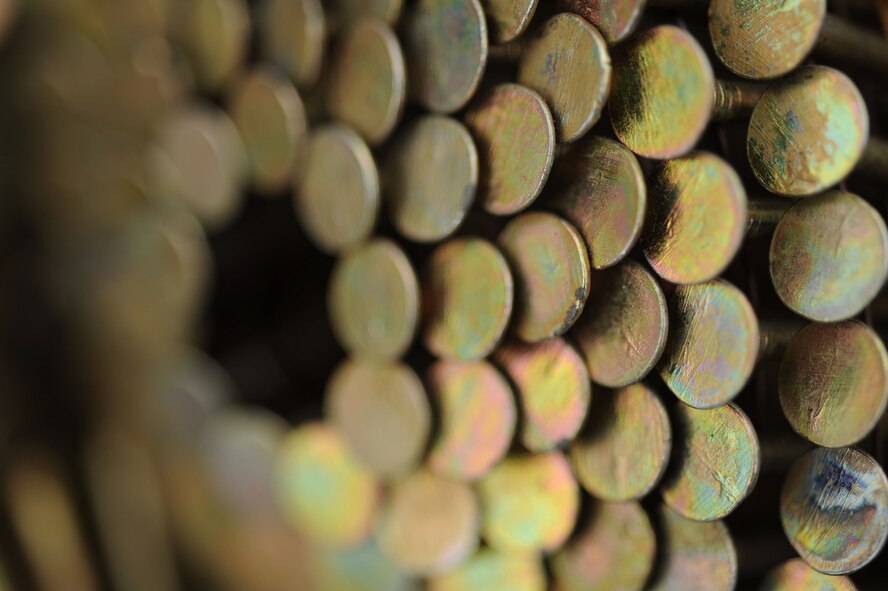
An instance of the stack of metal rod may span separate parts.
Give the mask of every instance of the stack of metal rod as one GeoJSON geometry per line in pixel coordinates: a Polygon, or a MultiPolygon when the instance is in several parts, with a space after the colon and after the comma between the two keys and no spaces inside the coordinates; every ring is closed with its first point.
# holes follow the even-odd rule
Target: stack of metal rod
{"type": "Polygon", "coordinates": [[[888,537],[888,354],[880,335],[888,323],[888,200],[888,56],[888,1],[838,0],[534,0],[1,0],[0,63],[4,203],[0,212],[1,471],[0,589],[309,591],[884,590],[888,556],[879,556],[888,537]]]}

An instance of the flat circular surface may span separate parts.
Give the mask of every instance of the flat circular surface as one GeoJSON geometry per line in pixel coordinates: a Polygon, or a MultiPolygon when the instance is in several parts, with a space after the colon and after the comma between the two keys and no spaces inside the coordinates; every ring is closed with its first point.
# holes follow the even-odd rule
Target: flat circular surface
{"type": "Polygon", "coordinates": [[[481,174],[478,194],[481,206],[490,213],[497,215],[511,215],[527,207],[539,196],[547,180],[554,161],[555,129],[551,113],[542,98],[534,91],[515,84],[503,84],[488,91],[470,106],[465,116],[465,122],[477,144],[481,168],[481,174]]]}
{"type": "Polygon", "coordinates": [[[737,553],[730,535],[723,522],[696,522],[682,517],[664,505],[660,511],[659,519],[662,535],[662,543],[658,546],[661,553],[661,565],[658,575],[649,588],[652,591],[730,591],[735,589],[737,577],[737,553]]]}
{"type": "Polygon", "coordinates": [[[560,155],[552,174],[554,193],[545,203],[562,215],[578,229],[588,247],[591,266],[596,269],[611,267],[621,261],[635,245],[642,231],[647,205],[647,190],[644,175],[635,155],[622,144],[607,138],[592,136],[575,145],[568,153],[560,155]]]}
{"type": "Polygon", "coordinates": [[[455,571],[428,580],[428,591],[546,591],[546,575],[541,558],[533,555],[515,555],[499,553],[489,548],[483,548],[455,571]]]}
{"type": "Polygon", "coordinates": [[[738,252],[746,232],[747,216],[747,197],[741,181],[732,167],[722,159],[710,153],[695,152],[687,156],[661,163],[649,177],[650,205],[642,242],[645,257],[658,275],[673,283],[690,284],[705,282],[721,274],[738,252]]]}
{"type": "MultiPolygon", "coordinates": [[[[331,551],[320,548],[309,548],[305,558],[311,582],[307,589],[314,591],[420,591],[415,579],[395,566],[380,550],[377,543],[370,541],[360,546],[344,551],[331,551]]],[[[288,579],[284,585],[293,581],[288,579]]]]}
{"type": "Polygon", "coordinates": [[[424,329],[424,342],[429,351],[439,357],[465,359],[479,359],[487,356],[499,342],[511,318],[514,294],[514,286],[511,272],[502,254],[489,242],[476,238],[458,238],[440,245],[431,256],[427,265],[424,282],[426,314],[424,329]]]}
{"type": "Polygon", "coordinates": [[[747,154],[752,170],[761,184],[771,192],[789,196],[802,196],[817,193],[839,182],[847,176],[859,161],[868,139],[869,121],[866,105],[854,83],[840,71],[823,66],[805,66],[774,83],[764,92],[752,113],[747,136],[747,154]]]}
{"type": "Polygon", "coordinates": [[[716,55],[728,69],[742,77],[757,79],[775,78],[791,71],[804,61],[816,43],[826,11],[826,0],[790,0],[782,2],[750,3],[739,0],[713,0],[709,6],[709,29],[716,55]]]}
{"type": "Polygon", "coordinates": [[[610,45],[622,40],[635,31],[646,4],[646,0],[559,0],[559,5],[568,10],[582,16],[596,27],[610,45]]]}
{"type": "Polygon", "coordinates": [[[803,456],[793,465],[784,483],[780,503],[783,528],[791,544],[808,564],[820,571],[829,574],[846,574],[856,571],[871,561],[883,547],[888,533],[888,480],[876,461],[866,453],[852,448],[827,449],[816,448],[803,456]]]}
{"type": "Polygon", "coordinates": [[[751,492],[757,481],[761,460],[758,438],[750,419],[732,403],[714,409],[700,410],[684,405],[677,405],[675,416],[674,452],[669,469],[663,480],[661,490],[664,501],[675,511],[686,518],[703,521],[719,519],[731,513],[751,492]]]}
{"type": "Polygon", "coordinates": [[[425,470],[420,470],[392,487],[376,527],[376,537],[383,553],[402,569],[415,574],[428,575],[449,571],[461,564],[475,551],[479,543],[478,532],[480,520],[478,502],[472,489],[467,485],[436,476],[425,470]]]}
{"type": "Polygon", "coordinates": [[[621,387],[641,380],[653,369],[663,353],[668,333],[668,313],[665,296],[656,280],[642,265],[632,260],[626,260],[618,266],[591,274],[590,293],[584,311],[570,332],[584,358],[591,380],[607,387],[621,387]]]}
{"type": "Polygon", "coordinates": [[[857,588],[850,579],[844,576],[834,576],[821,573],[807,565],[803,560],[796,558],[787,561],[772,569],[759,587],[759,591],[857,591],[857,588]]]}
{"type": "Polygon", "coordinates": [[[291,431],[285,438],[278,453],[276,476],[279,503],[286,519],[309,537],[325,544],[342,547],[353,546],[369,536],[377,511],[380,494],[379,486],[371,474],[353,459],[340,435],[331,427],[320,422],[306,424],[291,431]]]}
{"type": "Polygon", "coordinates": [[[576,350],[560,338],[553,338],[537,344],[525,344],[515,341],[504,344],[494,352],[495,359],[504,369],[516,386],[522,413],[521,441],[530,451],[547,451],[567,443],[575,437],[586,417],[591,399],[591,384],[583,362],[576,350]]]}
{"type": "Polygon", "coordinates": [[[792,339],[781,363],[778,379],[779,399],[785,416],[795,431],[816,444],[828,447],[840,447],[854,444],[868,434],[876,425],[884,412],[888,398],[888,354],[882,342],[872,329],[857,320],[830,324],[809,324],[792,339]]]}
{"type": "Polygon", "coordinates": [[[394,225],[401,234],[412,240],[424,242],[438,241],[450,235],[460,226],[474,201],[479,181],[479,164],[478,153],[471,136],[462,124],[453,119],[439,116],[427,116],[418,119],[397,136],[395,145],[386,162],[385,179],[387,206],[394,225]]]}
{"type": "Polygon", "coordinates": [[[379,210],[380,184],[377,168],[370,150],[360,137],[349,128],[336,124],[328,124],[312,131],[308,142],[307,155],[303,172],[299,177],[294,197],[297,214],[303,227],[316,246],[328,253],[335,253],[355,245],[369,238],[375,225],[379,210]]]}
{"type": "Polygon", "coordinates": [[[589,263],[586,248],[576,229],[556,215],[532,211],[517,217],[508,223],[498,237],[498,243],[513,271],[516,284],[516,302],[513,328],[516,335],[526,342],[538,342],[550,337],[564,334],[574,323],[582,311],[589,292],[590,282],[589,263]]]}
{"type": "Polygon", "coordinates": [[[567,460],[559,451],[544,454],[514,456],[505,459],[480,481],[478,489],[483,509],[482,534],[487,543],[496,550],[508,553],[518,553],[543,550],[552,550],[562,545],[574,527],[579,507],[579,490],[572,474],[567,460]]]}
{"type": "Polygon", "coordinates": [[[183,43],[193,63],[196,77],[203,88],[211,92],[216,92],[226,85],[243,65],[247,55],[250,32],[250,23],[248,6],[244,0],[195,0],[189,4],[190,12],[186,20],[183,43]]]}
{"type": "Polygon", "coordinates": [[[519,83],[537,91],[546,101],[552,113],[559,142],[571,142],[582,136],[600,119],[610,86],[611,70],[610,57],[604,39],[596,29],[581,17],[570,13],[562,13],[548,19],[523,47],[519,64],[517,79],[519,83]]]}
{"type": "Polygon", "coordinates": [[[478,0],[417,0],[406,13],[402,39],[408,68],[408,77],[411,95],[426,108],[434,112],[451,113],[463,107],[476,91],[486,65],[488,50],[488,36],[486,20],[478,0]]]}
{"type": "Polygon", "coordinates": [[[401,476],[415,469],[421,459],[431,432],[431,411],[429,401],[422,383],[410,367],[401,363],[379,365],[348,360],[338,366],[328,382],[325,397],[325,416],[339,431],[348,444],[353,456],[362,462],[376,474],[385,478],[401,476]]]}
{"type": "Polygon", "coordinates": [[[334,333],[341,344],[352,356],[375,361],[393,360],[404,353],[409,346],[415,333],[419,314],[419,289],[417,279],[408,259],[396,245],[386,240],[378,239],[350,251],[339,260],[333,270],[329,285],[328,312],[334,333]]]}
{"type": "Polygon", "coordinates": [[[326,30],[324,13],[320,0],[265,0],[260,17],[260,25],[263,31],[260,37],[260,52],[263,57],[283,70],[299,88],[304,89],[313,85],[319,76],[323,59],[326,30]]]}
{"type": "Polygon", "coordinates": [[[649,158],[664,159],[677,157],[686,153],[694,147],[709,122],[714,102],[714,75],[707,57],[698,43],[689,33],[670,25],[663,25],[645,31],[631,38],[615,52],[612,84],[609,106],[612,125],[616,136],[635,153],[649,158]]]}
{"type": "Polygon", "coordinates": [[[347,22],[364,17],[373,16],[383,20],[390,24],[395,24],[401,13],[404,1],[400,0],[328,0],[329,12],[342,22],[347,22]]]}
{"type": "Polygon", "coordinates": [[[514,40],[522,34],[529,24],[537,8],[538,0],[480,0],[487,17],[491,44],[502,44],[514,40]]]}
{"type": "Polygon", "coordinates": [[[888,230],[880,214],[859,196],[839,191],[832,191],[797,202],[787,211],[778,223],[771,240],[770,257],[770,275],[778,296],[790,309],[807,318],[825,322],[845,319],[857,315],[878,294],[888,277],[888,230]]]}
{"type": "Polygon", "coordinates": [[[594,502],[578,531],[558,553],[554,555],[551,562],[554,578],[554,591],[637,591],[641,590],[653,567],[656,553],[656,539],[650,520],[641,506],[636,502],[622,503],[594,502]]]}
{"type": "Polygon", "coordinates": [[[430,369],[428,375],[429,388],[436,399],[440,415],[440,432],[433,444],[428,461],[429,469],[443,476],[460,480],[475,480],[487,473],[494,464],[504,457],[510,446],[516,429],[517,413],[514,396],[511,386],[494,367],[485,361],[464,362],[458,361],[438,361],[430,369]]]}
{"type": "Polygon", "coordinates": [[[570,448],[570,458],[579,482],[594,497],[610,501],[624,501],[641,498],[653,489],[665,471],[672,447],[672,431],[667,412],[657,395],[644,384],[639,383],[617,390],[597,390],[589,415],[589,422],[570,448]]]}
{"type": "Polygon", "coordinates": [[[229,103],[229,112],[240,134],[247,152],[253,186],[261,192],[272,192],[282,190],[291,179],[298,159],[303,152],[307,134],[307,120],[302,100],[293,86],[271,69],[265,68],[251,71],[236,85],[229,103]]]}
{"type": "Polygon", "coordinates": [[[377,145],[386,139],[400,120],[406,97],[406,73],[403,53],[395,33],[383,21],[369,18],[357,21],[339,36],[333,57],[327,91],[326,108],[331,116],[350,126],[371,144],[377,145]]]}
{"type": "Polygon", "coordinates": [[[757,359],[760,343],[760,334],[757,319],[745,295],[727,281],[714,280],[703,284],[677,287],[667,300],[670,316],[667,344],[658,366],[660,376],[676,396],[685,403],[696,408],[713,408],[732,400],[749,380],[757,359]]]}

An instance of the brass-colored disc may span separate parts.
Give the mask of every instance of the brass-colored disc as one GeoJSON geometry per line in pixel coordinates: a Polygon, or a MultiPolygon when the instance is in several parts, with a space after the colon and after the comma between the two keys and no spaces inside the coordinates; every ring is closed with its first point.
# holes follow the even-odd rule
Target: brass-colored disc
{"type": "Polygon", "coordinates": [[[370,149],[354,131],[338,124],[328,124],[313,130],[309,137],[304,169],[297,179],[294,199],[297,215],[302,226],[317,247],[328,253],[339,252],[363,242],[370,237],[378,216],[380,196],[379,174],[370,149]]]}
{"type": "Polygon", "coordinates": [[[622,40],[635,31],[646,6],[646,0],[559,0],[559,4],[565,9],[580,15],[594,25],[601,33],[609,44],[614,44],[622,40]]]}
{"type": "Polygon", "coordinates": [[[709,122],[714,104],[714,75],[706,54],[692,35],[674,26],[663,24],[636,35],[615,50],[612,86],[609,104],[611,121],[616,136],[635,153],[649,158],[664,159],[681,156],[693,148],[709,122]]]}
{"type": "Polygon", "coordinates": [[[509,554],[501,553],[485,547],[454,571],[432,578],[428,582],[428,591],[546,591],[546,575],[541,558],[532,554],[509,554]]]}
{"type": "Polygon", "coordinates": [[[558,553],[554,555],[551,562],[554,578],[554,591],[585,591],[592,589],[599,591],[641,591],[653,567],[656,551],[656,539],[650,520],[642,507],[637,502],[617,503],[596,501],[592,504],[579,530],[558,553]]]}
{"type": "Polygon", "coordinates": [[[819,36],[826,10],[826,0],[793,0],[777,3],[749,3],[738,0],[713,0],[709,5],[709,29],[716,55],[729,70],[744,78],[763,79],[775,78],[788,73],[804,61],[813,48],[819,36]]]}
{"type": "Polygon", "coordinates": [[[695,152],[686,156],[662,163],[652,172],[648,182],[650,194],[650,205],[642,242],[644,254],[653,269],[666,280],[678,284],[692,284],[705,282],[721,274],[737,253],[746,233],[747,215],[747,197],[741,181],[732,167],[718,156],[704,152],[695,152]]]}
{"type": "Polygon", "coordinates": [[[581,137],[600,119],[610,87],[611,69],[610,56],[604,39],[596,29],[581,17],[571,13],[561,13],[547,20],[523,47],[517,75],[517,82],[538,92],[546,101],[552,113],[559,142],[571,142],[581,137]]]}
{"type": "Polygon", "coordinates": [[[624,501],[643,498],[658,482],[666,469],[672,447],[672,431],[666,410],[657,395],[646,385],[639,383],[613,391],[598,389],[589,414],[589,424],[570,446],[570,458],[579,482],[592,496],[609,501],[624,501]]]}
{"type": "Polygon", "coordinates": [[[715,408],[728,402],[736,396],[749,380],[756,362],[760,345],[760,334],[757,319],[746,296],[725,280],[715,280],[703,284],[677,287],[667,300],[670,316],[667,344],[658,366],[660,376],[676,396],[685,403],[696,408],[715,408]]]}
{"type": "Polygon", "coordinates": [[[853,448],[816,448],[798,459],[787,475],[781,495],[780,509],[783,528],[791,544],[805,561],[820,572],[831,574],[846,574],[854,572],[869,563],[882,549],[888,536],[888,479],[876,460],[864,452],[853,448]]]}
{"type": "Polygon", "coordinates": [[[488,54],[488,36],[486,19],[478,0],[418,0],[407,10],[403,31],[404,54],[407,60],[409,85],[411,96],[430,111],[442,113],[451,113],[463,107],[476,91],[485,68],[488,54]]]}
{"type": "Polygon", "coordinates": [[[570,332],[584,358],[591,379],[598,384],[610,387],[621,387],[641,380],[653,369],[664,351],[668,332],[668,313],[665,297],[656,279],[640,264],[632,260],[626,260],[616,267],[592,273],[590,293],[584,311],[570,332]]]}
{"type": "Polygon", "coordinates": [[[244,76],[235,87],[229,101],[229,112],[242,138],[248,157],[252,181],[255,188],[262,192],[276,192],[284,188],[290,181],[300,157],[304,155],[307,133],[307,120],[302,100],[294,87],[273,69],[263,67],[252,71],[244,76]]]}
{"type": "Polygon", "coordinates": [[[352,457],[345,442],[334,428],[320,422],[303,425],[291,431],[282,442],[278,454],[276,470],[276,486],[280,506],[288,522],[312,539],[329,546],[352,547],[364,541],[370,534],[377,512],[381,490],[375,478],[352,457]]]}
{"type": "Polygon", "coordinates": [[[820,192],[843,180],[860,160],[869,135],[869,118],[866,106],[856,86],[846,75],[834,69],[822,66],[805,66],[774,83],[763,93],[752,113],[747,136],[747,154],[752,170],[761,184],[771,192],[788,196],[804,196],[820,192]]]}
{"type": "Polygon", "coordinates": [[[395,24],[399,19],[405,0],[327,0],[327,10],[338,22],[345,23],[366,17],[375,17],[383,20],[391,25],[395,24]]]}
{"type": "Polygon", "coordinates": [[[652,591],[731,591],[736,587],[738,565],[736,550],[729,531],[721,521],[709,522],[699,522],[685,519],[664,505],[660,509],[659,521],[663,538],[658,546],[661,553],[661,565],[657,576],[648,588],[652,591]]]}
{"type": "Polygon", "coordinates": [[[404,475],[414,470],[422,459],[431,431],[431,413],[430,404],[422,383],[410,367],[401,363],[385,364],[362,363],[348,360],[341,364],[331,376],[326,389],[325,414],[328,421],[337,428],[349,446],[352,454],[378,476],[388,479],[404,475]]]}
{"type": "Polygon", "coordinates": [[[474,202],[479,180],[479,159],[475,144],[466,128],[456,120],[441,116],[426,116],[417,120],[396,136],[396,143],[387,160],[384,175],[386,201],[392,222],[400,233],[411,240],[426,242],[438,241],[452,234],[460,225],[474,202]]]}
{"type": "Polygon", "coordinates": [[[259,25],[262,29],[260,37],[260,51],[263,58],[274,64],[287,74],[300,89],[308,89],[316,82],[321,71],[324,53],[326,33],[326,23],[321,0],[265,0],[260,8],[259,25]]]}
{"type": "Polygon", "coordinates": [[[382,239],[377,239],[351,250],[338,261],[331,276],[328,298],[328,312],[334,333],[341,344],[353,357],[375,361],[393,360],[401,356],[413,341],[419,314],[419,291],[418,282],[409,260],[395,243],[382,239]]]}
{"type": "Polygon", "coordinates": [[[488,91],[470,106],[465,116],[466,125],[477,143],[481,168],[478,196],[482,207],[490,213],[497,215],[510,215],[528,207],[540,194],[548,178],[554,161],[555,129],[552,116],[542,97],[528,88],[515,84],[503,84],[488,91]]]}
{"type": "Polygon", "coordinates": [[[849,578],[845,576],[826,575],[817,571],[800,559],[795,558],[782,563],[770,571],[758,591],[857,591],[857,588],[849,578]]]}
{"type": "Polygon", "coordinates": [[[430,257],[423,282],[425,315],[424,341],[428,350],[439,357],[469,360],[486,357],[500,341],[507,327],[512,314],[514,291],[512,275],[504,257],[495,246],[484,240],[476,238],[458,238],[440,245],[430,257]]]}
{"type": "Polygon", "coordinates": [[[331,116],[352,127],[370,144],[378,145],[388,137],[400,120],[406,97],[406,71],[403,53],[395,33],[382,21],[367,17],[356,22],[339,35],[333,56],[326,97],[326,107],[331,116]]]}
{"type": "Polygon", "coordinates": [[[475,494],[469,485],[439,477],[423,469],[393,485],[376,527],[376,537],[382,551],[400,568],[408,572],[423,575],[433,575],[453,570],[469,558],[476,550],[479,544],[478,534],[480,521],[479,508],[475,494]]]}
{"type": "Polygon", "coordinates": [[[643,172],[634,154],[623,145],[610,139],[594,136],[577,143],[570,151],[560,156],[552,173],[553,195],[546,198],[546,204],[578,228],[588,247],[591,266],[596,269],[611,267],[621,261],[635,245],[642,231],[647,205],[647,190],[643,172]]]}
{"type": "Polygon", "coordinates": [[[518,337],[527,342],[538,342],[551,337],[564,334],[574,323],[582,311],[589,293],[590,281],[589,261],[585,245],[575,228],[554,214],[533,212],[522,214],[508,223],[498,237],[498,243],[514,273],[516,285],[516,303],[513,330],[518,337]]]}
{"type": "Polygon", "coordinates": [[[195,77],[202,88],[212,93],[220,91],[228,84],[243,65],[247,56],[250,34],[250,18],[246,0],[193,0],[188,5],[182,22],[176,24],[184,29],[180,33],[183,37],[182,42],[191,60],[195,77]]]}
{"type": "Polygon", "coordinates": [[[538,452],[551,450],[573,440],[586,418],[592,396],[591,383],[581,357],[573,347],[560,338],[554,338],[535,344],[525,344],[513,341],[501,345],[494,353],[495,360],[504,368],[516,387],[522,414],[521,442],[531,451],[538,452]]]}
{"type": "Polygon", "coordinates": [[[831,324],[811,324],[799,331],[790,343],[781,363],[778,381],[780,404],[787,419],[796,432],[816,444],[828,447],[840,447],[854,444],[863,438],[876,426],[888,403],[888,354],[883,343],[872,329],[859,321],[847,321],[831,324]]]}
{"type": "Polygon", "coordinates": [[[809,319],[825,322],[840,320],[855,316],[875,298],[888,278],[888,229],[879,212],[857,195],[839,191],[830,191],[795,203],[781,218],[772,237],[770,252],[770,275],[778,296],[790,309],[809,319]]]}
{"type": "Polygon", "coordinates": [[[567,460],[561,452],[550,452],[545,454],[512,456],[505,459],[480,481],[478,489],[483,510],[482,534],[487,543],[497,551],[514,554],[543,550],[554,550],[563,544],[574,527],[579,507],[579,491],[567,460]]]}
{"type": "Polygon", "coordinates": [[[509,42],[520,36],[528,26],[537,8],[538,0],[480,0],[487,17],[491,44],[501,44],[509,42]]]}
{"type": "Polygon", "coordinates": [[[512,388],[495,367],[484,361],[465,362],[457,361],[438,361],[430,369],[428,375],[429,388],[436,399],[440,414],[441,428],[429,454],[428,465],[432,471],[445,477],[461,480],[476,480],[488,472],[492,466],[504,457],[513,439],[517,422],[517,412],[512,388]]]}
{"type": "Polygon", "coordinates": [[[713,409],[700,410],[684,405],[677,405],[675,416],[674,452],[672,461],[661,486],[662,498],[674,511],[687,518],[702,521],[711,521],[727,516],[746,498],[756,484],[760,468],[761,456],[757,435],[749,418],[733,402],[713,409]]]}

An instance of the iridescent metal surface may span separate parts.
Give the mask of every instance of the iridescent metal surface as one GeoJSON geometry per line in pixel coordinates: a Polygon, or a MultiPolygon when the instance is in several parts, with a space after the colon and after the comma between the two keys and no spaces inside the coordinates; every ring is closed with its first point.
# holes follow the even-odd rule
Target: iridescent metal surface
{"type": "Polygon", "coordinates": [[[451,113],[463,107],[475,93],[486,65],[488,52],[488,35],[486,19],[478,0],[417,0],[408,10],[404,20],[402,40],[407,61],[409,86],[412,97],[429,110],[442,113],[451,113]]]}
{"type": "Polygon", "coordinates": [[[641,380],[653,369],[664,351],[668,332],[668,313],[665,296],[656,280],[642,265],[632,260],[626,260],[616,267],[592,273],[590,293],[584,311],[570,332],[584,358],[591,379],[598,384],[610,387],[621,387],[641,380]]]}
{"type": "Polygon", "coordinates": [[[620,143],[604,137],[590,137],[574,145],[567,153],[560,155],[552,174],[555,193],[546,199],[544,203],[562,215],[578,229],[588,246],[591,266],[596,269],[611,267],[621,261],[635,245],[642,231],[647,205],[647,190],[643,172],[634,154],[620,143]]]}
{"type": "Polygon", "coordinates": [[[728,530],[721,521],[709,522],[698,522],[685,519],[663,504],[659,513],[659,521],[662,538],[658,548],[662,550],[661,564],[656,577],[648,588],[652,591],[730,591],[735,589],[737,578],[737,553],[728,530]]]}
{"type": "Polygon", "coordinates": [[[328,312],[334,333],[341,344],[353,357],[377,361],[391,360],[400,356],[412,342],[419,316],[419,290],[417,278],[409,261],[399,247],[385,239],[376,239],[350,251],[338,261],[332,272],[328,294],[328,312]]]}
{"type": "Polygon", "coordinates": [[[462,124],[453,119],[440,116],[426,116],[415,121],[395,138],[395,144],[386,160],[384,179],[387,206],[392,222],[400,233],[411,240],[426,242],[438,241],[452,234],[462,223],[475,198],[479,180],[479,160],[477,150],[470,134],[462,124]]]}
{"type": "Polygon", "coordinates": [[[749,162],[755,175],[765,188],[774,193],[790,196],[810,195],[828,188],[844,179],[861,158],[869,133],[869,118],[866,106],[856,86],[846,75],[834,69],[822,66],[805,66],[777,81],[765,91],[752,113],[747,138],[747,151],[749,162]]]}
{"type": "Polygon", "coordinates": [[[485,474],[506,455],[514,435],[518,418],[514,395],[509,384],[495,367],[484,361],[465,362],[457,361],[438,361],[428,371],[428,383],[440,413],[440,431],[432,446],[428,460],[429,469],[442,476],[460,480],[476,480],[485,474]]]}
{"type": "Polygon", "coordinates": [[[380,196],[380,179],[373,156],[368,147],[354,131],[342,125],[332,123],[313,129],[309,138],[304,169],[296,182],[294,200],[297,216],[303,228],[316,246],[328,253],[335,253],[354,246],[367,239],[373,231],[378,216],[380,196]]]}
{"type": "Polygon", "coordinates": [[[422,459],[431,432],[431,413],[430,404],[422,383],[410,367],[401,363],[385,364],[372,364],[347,360],[338,366],[328,381],[325,396],[325,417],[340,433],[347,443],[354,457],[365,464],[374,474],[387,479],[402,476],[414,470],[422,459]]]}
{"type": "Polygon", "coordinates": [[[829,192],[797,202],[781,218],[772,237],[770,252],[770,275],[778,296],[793,311],[812,320],[827,322],[845,319],[856,315],[874,299],[888,278],[888,229],[879,212],[857,195],[840,191],[829,192]]]}
{"type": "Polygon", "coordinates": [[[610,501],[624,501],[641,498],[650,492],[665,472],[672,448],[672,430],[666,410],[656,393],[641,382],[615,391],[598,389],[589,414],[589,421],[583,431],[570,446],[570,458],[577,478],[582,487],[595,497],[610,501]]]}
{"type": "Polygon", "coordinates": [[[752,491],[758,478],[761,456],[757,435],[749,418],[735,404],[731,403],[714,409],[700,410],[684,405],[677,405],[674,416],[674,453],[661,487],[662,497],[668,506],[684,517],[701,521],[712,521],[729,515],[752,491]]]}
{"type": "Polygon", "coordinates": [[[609,44],[614,44],[622,40],[634,32],[638,24],[646,4],[646,0],[559,0],[559,5],[570,11],[580,15],[597,27],[609,44]]]}
{"type": "Polygon", "coordinates": [[[545,570],[540,558],[531,554],[524,555],[500,553],[488,547],[480,550],[460,567],[453,571],[427,580],[428,591],[543,591],[547,588],[545,570]]]}
{"type": "Polygon", "coordinates": [[[358,547],[340,551],[316,551],[309,555],[311,591],[419,591],[420,587],[417,581],[396,567],[380,550],[377,543],[370,541],[358,547]]]}
{"type": "Polygon", "coordinates": [[[552,338],[537,344],[525,344],[515,341],[504,343],[494,353],[494,358],[504,369],[516,387],[522,416],[521,441],[529,450],[537,452],[550,450],[565,444],[575,437],[586,417],[591,399],[591,384],[582,359],[573,347],[560,338],[552,338]]]}
{"type": "Polygon", "coordinates": [[[772,569],[759,587],[759,591],[857,591],[857,588],[848,577],[828,575],[819,572],[806,564],[803,560],[796,558],[787,561],[772,569]]]}
{"type": "Polygon", "coordinates": [[[538,0],[480,0],[487,17],[491,44],[502,44],[514,40],[522,34],[529,24],[537,8],[538,0]]]}
{"type": "Polygon", "coordinates": [[[320,0],[264,0],[260,6],[258,21],[263,33],[259,35],[260,43],[260,52],[263,57],[283,70],[301,90],[311,87],[319,77],[323,60],[326,31],[325,17],[320,0]]]}
{"type": "Polygon", "coordinates": [[[304,106],[296,89],[273,69],[264,67],[250,71],[236,84],[229,101],[229,112],[240,134],[247,152],[253,186],[261,192],[272,193],[282,190],[290,181],[298,161],[304,154],[307,132],[307,122],[304,106]]]}
{"type": "Polygon", "coordinates": [[[685,403],[697,408],[714,408],[732,400],[750,379],[757,358],[760,344],[758,321],[746,296],[726,280],[717,279],[703,284],[677,287],[667,299],[670,315],[669,334],[665,350],[658,366],[660,375],[675,395],[685,403]]]}
{"type": "Polygon", "coordinates": [[[500,463],[479,482],[478,490],[483,511],[482,534],[486,542],[494,549],[501,552],[516,554],[542,550],[552,550],[562,545],[574,527],[579,507],[579,490],[567,460],[561,452],[550,452],[545,454],[510,456],[500,463]]]}
{"type": "Polygon", "coordinates": [[[871,561],[883,547],[888,533],[888,479],[879,464],[866,453],[853,448],[817,448],[800,457],[790,470],[784,483],[780,501],[781,518],[784,530],[791,544],[808,564],[821,572],[829,574],[846,574],[856,571],[871,561]]]}
{"type": "Polygon", "coordinates": [[[776,78],[789,72],[802,63],[814,47],[820,32],[826,10],[826,0],[791,0],[784,2],[749,3],[738,0],[713,0],[709,6],[709,29],[716,55],[729,70],[745,78],[762,79],[776,78]]]}
{"type": "Polygon", "coordinates": [[[597,501],[592,504],[578,532],[574,534],[565,546],[552,557],[551,564],[554,577],[554,591],[585,591],[592,589],[599,591],[638,591],[642,589],[654,565],[656,546],[656,539],[650,520],[642,507],[637,502],[615,503],[597,501]]]}
{"type": "Polygon", "coordinates": [[[498,243],[513,271],[516,285],[516,301],[513,329],[517,336],[527,342],[538,342],[550,337],[564,334],[574,323],[582,311],[589,293],[590,281],[589,261],[585,245],[576,229],[555,214],[532,212],[517,217],[508,223],[498,237],[498,243]]]}
{"type": "Polygon", "coordinates": [[[670,25],[661,25],[638,34],[615,50],[612,86],[609,102],[610,116],[615,135],[635,153],[649,158],[666,159],[683,155],[692,149],[708,124],[713,109],[715,80],[711,65],[699,44],[689,33],[670,25]]]}
{"type": "Polygon", "coordinates": [[[250,36],[250,17],[247,3],[243,0],[193,0],[185,10],[187,15],[174,25],[180,27],[181,40],[191,61],[195,76],[200,86],[207,91],[214,93],[224,89],[243,66],[246,59],[250,36]]]}
{"type": "Polygon", "coordinates": [[[502,84],[485,93],[470,106],[465,116],[465,122],[477,145],[480,159],[481,171],[478,195],[481,207],[497,216],[513,214],[527,207],[537,198],[546,182],[554,161],[555,129],[552,116],[544,100],[536,92],[516,84],[502,84]]]}
{"type": "Polygon", "coordinates": [[[571,142],[583,136],[600,118],[610,88],[611,68],[610,57],[604,39],[596,29],[581,17],[571,13],[562,13],[548,19],[523,47],[517,75],[517,82],[538,92],[546,101],[552,113],[559,142],[571,142]]]}
{"type": "Polygon", "coordinates": [[[400,568],[410,573],[430,575],[446,572],[458,567],[474,553],[479,543],[478,533],[480,520],[478,502],[471,487],[465,484],[439,477],[425,470],[421,470],[393,485],[375,528],[375,535],[382,551],[400,568]]]}
{"type": "Polygon", "coordinates": [[[378,145],[388,137],[400,120],[406,97],[406,66],[398,39],[393,31],[381,20],[368,18],[358,20],[338,36],[334,51],[327,84],[326,107],[331,116],[350,126],[372,145],[378,145]]]}
{"type": "Polygon", "coordinates": [[[737,253],[744,237],[747,223],[747,197],[740,178],[729,164],[714,154],[703,152],[695,152],[686,156],[662,163],[651,174],[648,180],[650,203],[642,241],[643,253],[653,269],[666,280],[678,284],[693,284],[705,282],[721,274],[737,253]]]}
{"type": "Polygon", "coordinates": [[[279,448],[275,476],[279,504],[285,518],[296,528],[312,539],[329,546],[340,547],[352,547],[364,541],[369,535],[378,509],[380,489],[374,477],[351,456],[345,443],[336,430],[325,424],[317,422],[302,425],[286,435],[279,448]]]}

